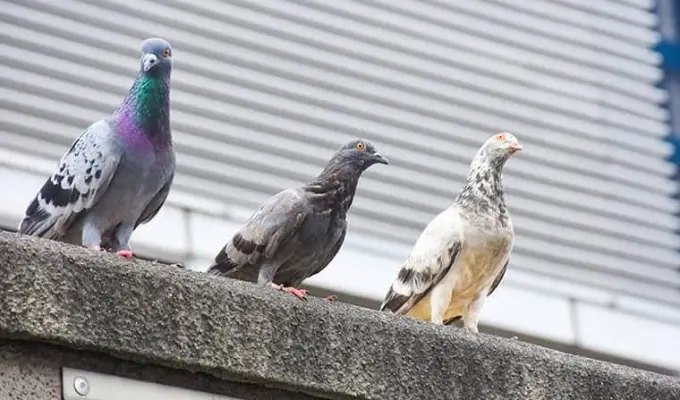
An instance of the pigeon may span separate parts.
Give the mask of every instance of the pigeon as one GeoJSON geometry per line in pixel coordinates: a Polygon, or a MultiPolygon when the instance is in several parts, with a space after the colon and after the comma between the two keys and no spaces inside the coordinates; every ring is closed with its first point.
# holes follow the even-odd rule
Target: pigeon
{"type": "Polygon", "coordinates": [[[516,137],[511,133],[503,132],[490,137],[480,148],[473,159],[466,182],[451,206],[436,216],[427,226],[417,240],[409,256],[401,266],[380,308],[401,315],[405,315],[437,324],[450,323],[459,318],[463,319],[465,330],[478,334],[478,322],[481,310],[487,297],[496,289],[505,273],[514,241],[514,230],[505,202],[502,181],[502,170],[506,162],[513,154],[522,149],[516,137]]]}
{"type": "Polygon", "coordinates": [[[141,43],[142,53],[139,72],[126,97],[111,117],[93,123],[75,140],[54,171],[28,206],[18,228],[18,234],[31,235],[83,246],[95,250],[109,250],[127,258],[132,257],[129,241],[134,230],[141,224],[153,219],[165,202],[173,181],[176,164],[169,117],[170,78],[172,67],[172,48],[165,39],[149,38],[141,43]]]}
{"type": "MultiPolygon", "coordinates": [[[[297,288],[304,280],[322,271],[332,260],[342,246],[347,230],[347,214],[353,201],[361,173],[376,163],[389,164],[388,160],[375,150],[374,144],[358,138],[342,146],[332,157],[322,172],[311,182],[299,188],[284,190],[271,197],[254,213],[240,230],[229,240],[216,257],[214,263],[207,272],[212,275],[219,275],[254,282],[293,294],[301,299],[305,299],[308,292],[297,288]]],[[[335,296],[328,296],[328,300],[333,300],[335,296]]]]}

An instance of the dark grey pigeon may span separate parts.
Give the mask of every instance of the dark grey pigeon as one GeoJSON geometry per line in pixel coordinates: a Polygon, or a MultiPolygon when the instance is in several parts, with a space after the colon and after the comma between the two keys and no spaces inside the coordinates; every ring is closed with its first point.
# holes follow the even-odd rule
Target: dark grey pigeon
{"type": "Polygon", "coordinates": [[[162,206],[169,192],[175,172],[175,158],[169,118],[170,77],[172,66],[172,49],[167,41],[157,38],[144,40],[141,46],[140,70],[127,96],[112,117],[94,123],[81,134],[62,158],[58,166],[29,205],[18,229],[19,233],[47,238],[84,246],[92,249],[113,251],[124,257],[132,257],[129,242],[132,233],[139,224],[150,221],[162,206]]]}
{"type": "Polygon", "coordinates": [[[216,257],[214,265],[210,267],[208,274],[221,275],[243,280],[254,281],[262,285],[270,285],[276,289],[283,290],[304,299],[307,293],[296,288],[306,279],[322,271],[333,259],[343,244],[347,228],[346,217],[353,200],[359,179],[363,171],[376,163],[388,164],[388,160],[378,153],[373,145],[365,140],[354,140],[341,147],[332,157],[323,171],[311,183],[296,189],[285,190],[268,199],[260,208],[231,239],[216,257]]]}

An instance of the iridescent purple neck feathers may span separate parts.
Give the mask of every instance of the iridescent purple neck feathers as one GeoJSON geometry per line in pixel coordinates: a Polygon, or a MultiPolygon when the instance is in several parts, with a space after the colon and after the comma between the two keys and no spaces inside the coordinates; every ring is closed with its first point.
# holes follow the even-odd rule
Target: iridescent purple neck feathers
{"type": "Polygon", "coordinates": [[[140,72],[123,102],[113,115],[113,121],[125,143],[136,149],[152,151],[162,150],[172,145],[172,140],[169,117],[170,111],[169,105],[170,79],[169,74],[162,76],[151,76],[140,72]]]}

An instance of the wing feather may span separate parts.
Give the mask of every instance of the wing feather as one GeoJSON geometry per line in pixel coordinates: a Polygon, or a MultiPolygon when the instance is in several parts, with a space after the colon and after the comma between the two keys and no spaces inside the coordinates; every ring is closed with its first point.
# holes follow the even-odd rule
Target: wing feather
{"type": "Polygon", "coordinates": [[[171,176],[163,186],[147,205],[136,222],[135,228],[140,225],[148,222],[155,217],[163,205],[169,194],[174,178],[174,171],[171,176]]]}
{"type": "Polygon", "coordinates": [[[295,239],[298,230],[309,213],[309,207],[300,189],[289,189],[278,193],[267,200],[249,219],[224,247],[216,257],[214,265],[207,271],[212,274],[224,275],[246,265],[254,265],[266,259],[281,258],[282,263],[286,257],[284,246],[287,250],[295,247],[288,242],[295,239]]]}
{"type": "Polygon", "coordinates": [[[461,248],[460,221],[457,207],[453,206],[436,216],[420,235],[410,255],[400,269],[396,278],[393,282],[381,306],[380,310],[388,310],[401,315],[405,314],[432,290],[446,275],[454,265],[461,248]]]}
{"type": "Polygon", "coordinates": [[[73,143],[70,149],[61,159],[57,168],[51,175],[26,209],[25,215],[18,228],[18,233],[55,239],[64,235],[79,215],[93,207],[105,192],[115,173],[122,153],[122,149],[113,142],[117,139],[108,121],[101,120],[88,127],[73,143]]]}

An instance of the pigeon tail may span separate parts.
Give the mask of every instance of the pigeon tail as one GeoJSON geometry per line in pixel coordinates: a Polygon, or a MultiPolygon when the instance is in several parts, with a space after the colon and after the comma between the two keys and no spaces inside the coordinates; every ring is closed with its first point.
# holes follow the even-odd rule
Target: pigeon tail
{"type": "Polygon", "coordinates": [[[211,275],[225,275],[234,270],[239,266],[237,265],[227,258],[226,260],[222,260],[214,263],[208,268],[207,273],[211,275]]]}

